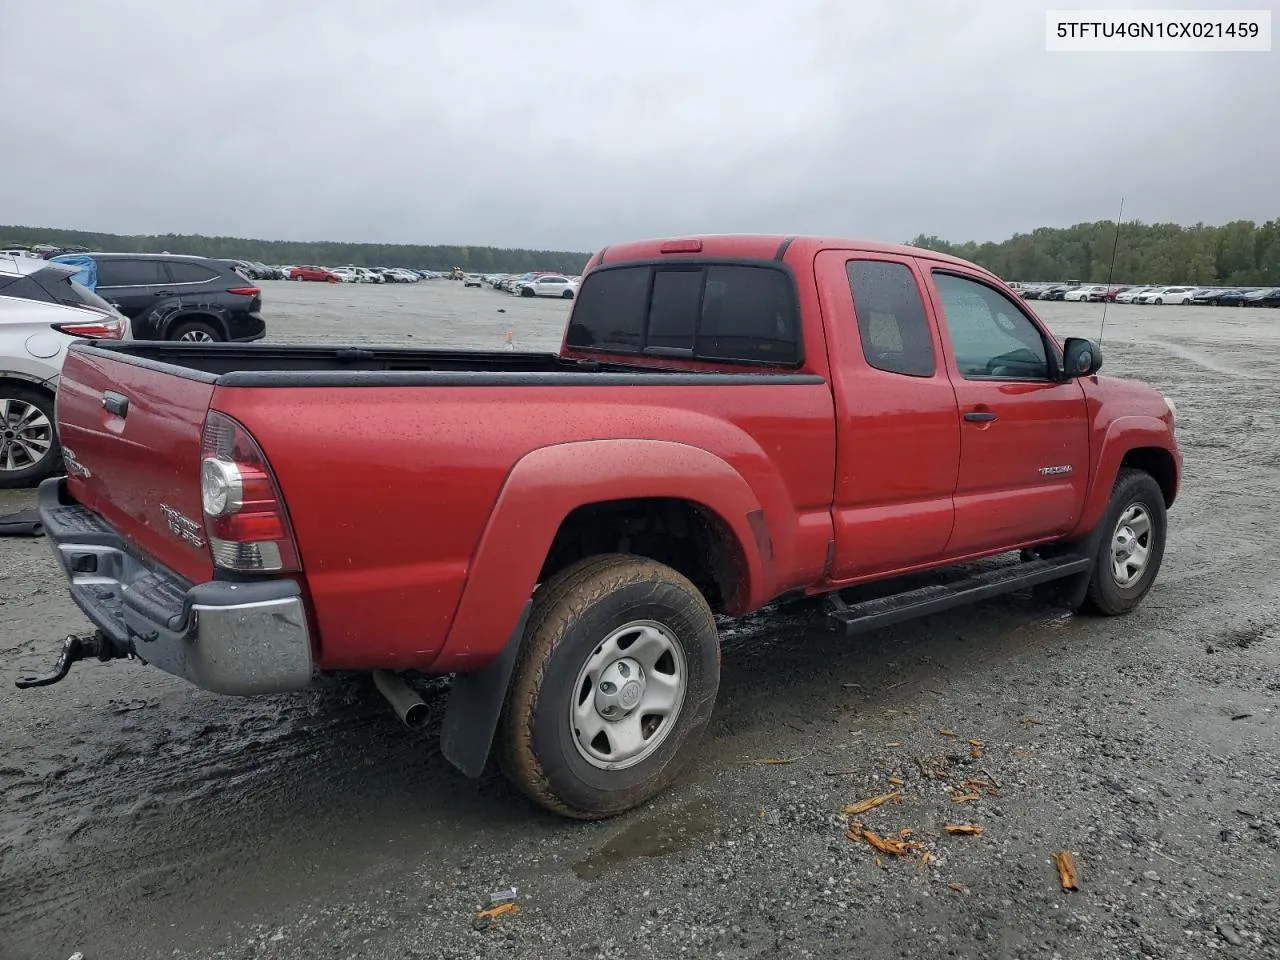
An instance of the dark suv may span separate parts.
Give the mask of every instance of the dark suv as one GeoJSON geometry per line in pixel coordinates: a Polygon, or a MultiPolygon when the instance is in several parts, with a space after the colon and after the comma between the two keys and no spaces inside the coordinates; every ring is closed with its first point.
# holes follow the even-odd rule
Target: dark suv
{"type": "Polygon", "coordinates": [[[267,330],[261,314],[261,291],[224,262],[200,257],[156,254],[90,253],[97,266],[97,293],[131,319],[133,338],[145,340],[219,341],[249,341],[261,339],[267,330]]]}

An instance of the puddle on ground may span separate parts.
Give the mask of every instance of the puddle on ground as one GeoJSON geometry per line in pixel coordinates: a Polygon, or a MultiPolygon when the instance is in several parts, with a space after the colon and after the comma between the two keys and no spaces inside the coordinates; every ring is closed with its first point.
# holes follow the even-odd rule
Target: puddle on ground
{"type": "Polygon", "coordinates": [[[598,850],[574,865],[574,872],[583,879],[592,880],[618,865],[637,857],[662,857],[687,849],[712,830],[715,824],[715,807],[709,799],[700,798],[677,807],[656,813],[627,827],[611,838],[598,850]]]}

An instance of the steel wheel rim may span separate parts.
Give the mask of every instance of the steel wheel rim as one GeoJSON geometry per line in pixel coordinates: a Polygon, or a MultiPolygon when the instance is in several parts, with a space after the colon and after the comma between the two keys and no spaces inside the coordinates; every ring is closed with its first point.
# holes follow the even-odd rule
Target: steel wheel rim
{"type": "Polygon", "coordinates": [[[193,342],[214,342],[214,338],[204,330],[189,330],[179,338],[180,341],[193,342]]]}
{"type": "Polygon", "coordinates": [[[51,421],[37,406],[18,399],[0,398],[0,472],[14,472],[28,469],[37,465],[48,455],[54,444],[54,429],[51,421]]]}
{"type": "Polygon", "coordinates": [[[1150,513],[1144,504],[1132,503],[1122,512],[1113,534],[1111,545],[1111,557],[1112,573],[1116,583],[1121,587],[1130,587],[1143,576],[1149,564],[1153,547],[1154,527],[1150,513]]]}
{"type": "Polygon", "coordinates": [[[633,621],[611,632],[593,651],[578,673],[568,708],[569,729],[580,757],[597,769],[615,771],[633,767],[651,756],[668,738],[679,717],[688,688],[687,662],[683,649],[666,626],[652,620],[633,621]]]}

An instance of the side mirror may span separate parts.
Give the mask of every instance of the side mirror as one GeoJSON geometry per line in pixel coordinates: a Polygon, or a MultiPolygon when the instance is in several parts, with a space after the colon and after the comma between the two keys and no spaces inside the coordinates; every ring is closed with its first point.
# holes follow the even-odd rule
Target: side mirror
{"type": "Polygon", "coordinates": [[[1063,367],[1062,376],[1064,380],[1093,375],[1102,367],[1102,357],[1100,347],[1090,339],[1070,337],[1064,341],[1063,367]]]}

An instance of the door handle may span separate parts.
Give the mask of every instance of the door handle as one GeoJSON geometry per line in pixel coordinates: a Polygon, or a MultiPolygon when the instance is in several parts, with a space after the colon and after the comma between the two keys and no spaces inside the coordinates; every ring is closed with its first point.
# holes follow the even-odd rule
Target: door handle
{"type": "Polygon", "coordinates": [[[997,418],[996,414],[990,412],[974,411],[964,413],[964,420],[970,422],[986,422],[995,421],[997,418]]]}
{"type": "Polygon", "coordinates": [[[102,398],[102,405],[105,410],[118,417],[123,418],[127,416],[129,401],[127,397],[113,391],[105,391],[102,398]]]}
{"type": "Polygon", "coordinates": [[[153,295],[158,297],[161,296],[172,296],[174,295],[172,291],[164,290],[156,290],[158,291],[153,291],[153,295]]]}

